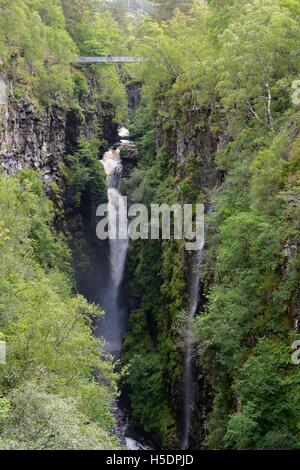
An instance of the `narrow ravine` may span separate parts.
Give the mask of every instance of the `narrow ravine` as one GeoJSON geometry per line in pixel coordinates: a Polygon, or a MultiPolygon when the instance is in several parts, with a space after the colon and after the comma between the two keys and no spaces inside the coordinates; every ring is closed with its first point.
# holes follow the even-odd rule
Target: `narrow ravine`
{"type": "MultiPolygon", "coordinates": [[[[96,324],[94,332],[95,336],[105,340],[105,351],[112,355],[117,361],[120,358],[122,349],[123,340],[126,330],[128,315],[127,299],[122,289],[124,278],[127,253],[129,245],[127,210],[126,197],[120,193],[120,188],[123,172],[123,166],[121,156],[121,151],[135,144],[129,140],[129,132],[125,127],[121,127],[118,134],[120,140],[105,153],[101,161],[104,168],[107,179],[108,189],[107,193],[108,201],[108,218],[110,230],[109,245],[108,243],[109,251],[106,276],[102,277],[101,282],[98,287],[98,297],[105,314],[96,324]]],[[[128,435],[127,423],[128,419],[126,410],[120,409],[120,405],[116,403],[113,411],[117,419],[118,425],[117,433],[121,434],[120,437],[127,449],[132,451],[149,450],[150,448],[139,442],[128,435]]]]}
{"type": "MultiPolygon", "coordinates": [[[[108,188],[107,193],[108,202],[107,213],[110,233],[107,246],[107,257],[106,272],[99,283],[97,296],[105,314],[95,325],[94,336],[105,339],[105,350],[117,360],[121,357],[122,347],[128,319],[128,300],[124,294],[124,281],[127,253],[129,245],[128,228],[127,203],[126,196],[122,195],[120,191],[123,173],[123,165],[121,155],[128,146],[135,145],[129,139],[129,133],[125,127],[120,127],[119,132],[119,141],[105,152],[101,161],[107,177],[108,188]]],[[[190,438],[194,413],[195,391],[196,383],[194,371],[194,350],[192,324],[197,312],[199,304],[199,296],[201,281],[201,269],[203,257],[204,246],[190,255],[189,292],[188,318],[184,342],[185,344],[183,371],[181,436],[180,449],[187,450],[190,446],[190,438]]],[[[150,448],[127,435],[127,412],[116,403],[114,411],[122,434],[124,443],[129,450],[146,450],[150,448]]]]}
{"type": "Polygon", "coordinates": [[[25,451],[108,451],[107,463],[142,467],[148,458],[131,451],[152,450],[151,463],[185,466],[191,464],[181,456],[192,453],[197,466],[206,451],[219,450],[222,456],[237,451],[288,451],[300,449],[300,52],[299,40],[300,0],[54,0],[0,0],[0,12],[0,450],[25,451]],[[128,449],[125,459],[118,451],[128,449]]]}

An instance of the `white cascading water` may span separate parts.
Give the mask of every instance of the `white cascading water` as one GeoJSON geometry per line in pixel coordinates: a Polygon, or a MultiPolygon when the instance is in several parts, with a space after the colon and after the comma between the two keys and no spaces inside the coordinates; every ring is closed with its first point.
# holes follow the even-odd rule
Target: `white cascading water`
{"type": "Polygon", "coordinates": [[[120,148],[112,149],[105,153],[102,161],[108,180],[108,214],[110,230],[117,237],[109,239],[110,247],[110,257],[111,273],[112,279],[117,289],[118,289],[123,279],[124,270],[129,242],[127,226],[127,205],[124,197],[120,194],[119,189],[123,169],[120,157],[120,148]],[[122,233],[119,232],[120,226],[123,228],[122,233]]]}
{"type": "Polygon", "coordinates": [[[134,439],[132,438],[126,437],[125,440],[127,449],[133,451],[143,451],[152,450],[151,448],[140,443],[134,439]]]}
{"type": "Polygon", "coordinates": [[[186,451],[189,447],[189,439],[191,428],[194,404],[194,389],[195,383],[193,371],[193,359],[194,351],[191,327],[192,321],[196,315],[199,302],[200,276],[200,271],[202,263],[203,253],[203,248],[200,250],[195,252],[193,257],[190,281],[189,313],[189,316],[185,341],[184,369],[183,384],[183,419],[182,436],[181,449],[186,451]]]}
{"type": "MultiPolygon", "coordinates": [[[[120,147],[125,146],[132,147],[134,144],[128,140],[129,132],[125,127],[121,127],[119,131],[119,136],[121,140],[118,148],[113,148],[107,151],[101,161],[107,176],[108,186],[108,215],[110,230],[112,234],[117,234],[117,237],[109,238],[109,261],[110,273],[108,273],[105,289],[105,295],[103,296],[101,304],[106,313],[104,317],[98,323],[96,330],[96,336],[105,338],[106,343],[106,351],[113,355],[115,358],[119,358],[121,352],[124,333],[126,329],[127,315],[127,311],[124,305],[119,300],[119,292],[123,279],[129,241],[127,225],[127,206],[125,198],[121,195],[119,190],[123,169],[120,154],[120,147]],[[121,233],[119,230],[121,224],[121,233]]],[[[149,448],[130,437],[126,437],[125,441],[127,449],[132,451],[151,450],[149,448]]]]}
{"type": "Polygon", "coordinates": [[[120,148],[112,148],[105,153],[102,162],[107,177],[108,185],[108,215],[110,231],[115,237],[109,239],[109,264],[110,271],[107,275],[107,283],[101,304],[105,312],[104,318],[99,321],[96,328],[96,336],[105,338],[106,343],[105,349],[116,358],[120,357],[127,319],[127,312],[125,307],[119,299],[120,289],[123,279],[129,241],[127,226],[127,205],[125,199],[120,193],[119,188],[122,176],[123,169],[120,154],[120,148]],[[121,237],[119,229],[121,225],[122,230],[121,237]]]}
{"type": "Polygon", "coordinates": [[[114,188],[108,188],[108,214],[110,227],[112,228],[113,232],[117,234],[117,239],[110,239],[110,259],[112,281],[118,289],[123,279],[125,265],[128,247],[128,233],[124,233],[124,238],[118,236],[118,232],[120,224],[127,227],[127,205],[124,198],[120,194],[118,190],[114,188]],[[116,212],[117,217],[113,216],[116,212]]]}

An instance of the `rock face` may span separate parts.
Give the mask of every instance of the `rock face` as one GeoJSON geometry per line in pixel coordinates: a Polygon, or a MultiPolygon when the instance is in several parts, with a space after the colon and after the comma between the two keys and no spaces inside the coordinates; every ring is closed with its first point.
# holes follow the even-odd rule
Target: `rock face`
{"type": "MultiPolygon", "coordinates": [[[[225,125],[220,118],[220,131],[214,134],[209,127],[210,116],[208,111],[197,109],[190,108],[181,110],[182,114],[181,121],[175,125],[166,127],[159,117],[156,124],[156,145],[158,149],[163,148],[167,150],[169,156],[173,159],[175,171],[178,177],[182,179],[188,176],[192,176],[194,184],[198,189],[202,189],[207,192],[219,185],[222,178],[221,174],[216,168],[214,160],[214,155],[216,151],[223,148],[228,142],[225,125]],[[189,161],[198,162],[193,164],[192,175],[191,175],[189,161]]],[[[161,109],[168,108],[168,102],[162,104],[161,109]]]]}
{"type": "Polygon", "coordinates": [[[56,108],[45,109],[37,111],[33,105],[25,101],[16,102],[8,99],[7,105],[2,106],[2,125],[0,131],[0,165],[4,174],[15,174],[23,168],[29,168],[38,169],[48,184],[56,175],[58,170],[58,165],[64,154],[65,150],[65,117],[64,112],[56,108]]]}
{"type": "MultiPolygon", "coordinates": [[[[170,160],[169,171],[176,181],[179,181],[178,191],[183,191],[184,197],[192,198],[194,194],[201,195],[206,204],[206,211],[211,212],[211,192],[220,186],[223,176],[215,163],[214,157],[217,151],[222,149],[228,142],[228,133],[220,112],[218,131],[210,128],[210,110],[198,108],[189,103],[171,117],[172,103],[167,99],[160,101],[160,111],[155,118],[156,138],[156,146],[158,151],[168,164],[170,160]],[[171,116],[167,121],[165,116],[171,116]],[[187,185],[180,186],[183,182],[187,185]]],[[[208,380],[204,375],[201,367],[192,360],[194,351],[186,348],[184,379],[175,389],[174,400],[177,404],[177,409],[174,410],[178,417],[178,427],[183,438],[182,445],[183,450],[189,443],[192,449],[202,449],[205,436],[205,421],[211,405],[211,392],[208,380]],[[189,415],[191,408],[193,416],[189,415]],[[189,427],[193,432],[188,432],[189,427]]],[[[193,285],[198,274],[198,285],[194,286],[198,291],[198,304],[193,314],[202,314],[207,297],[202,281],[201,260],[199,264],[194,265],[192,260],[196,258],[186,255],[183,262],[186,268],[186,287],[190,294],[190,305],[193,305],[193,285]]]]}
{"type": "Polygon", "coordinates": [[[137,166],[138,158],[138,151],[134,143],[133,143],[129,141],[125,143],[124,143],[120,149],[120,156],[122,161],[123,167],[123,175],[126,179],[130,174],[133,169],[137,166]]]}
{"type": "Polygon", "coordinates": [[[65,154],[72,153],[76,148],[81,138],[103,138],[109,141],[117,134],[117,125],[113,124],[111,116],[111,110],[93,98],[93,83],[88,95],[83,98],[81,103],[81,113],[71,110],[65,110],[54,106],[47,108],[38,108],[31,103],[23,100],[13,100],[9,94],[9,85],[0,79],[1,98],[0,105],[0,171],[7,175],[12,175],[24,168],[29,168],[38,170],[47,184],[58,178],[59,165],[65,154]]]}
{"type": "Polygon", "coordinates": [[[134,82],[127,85],[128,102],[129,106],[129,115],[131,115],[140,103],[141,97],[141,93],[142,83],[140,82],[134,82]]]}

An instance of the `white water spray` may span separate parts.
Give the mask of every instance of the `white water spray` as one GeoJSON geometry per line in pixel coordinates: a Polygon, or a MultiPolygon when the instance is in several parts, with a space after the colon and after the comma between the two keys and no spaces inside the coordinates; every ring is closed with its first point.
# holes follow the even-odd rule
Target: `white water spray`
{"type": "Polygon", "coordinates": [[[127,225],[127,205],[124,197],[122,197],[117,189],[113,188],[108,188],[108,212],[109,224],[113,234],[116,234],[116,238],[110,238],[110,260],[112,280],[117,288],[119,287],[123,279],[124,270],[129,242],[128,233],[120,234],[119,226],[123,227],[127,225]]]}
{"type": "Polygon", "coordinates": [[[127,310],[125,305],[120,300],[120,289],[123,279],[128,247],[129,243],[128,231],[124,229],[127,225],[127,204],[125,199],[120,193],[119,188],[122,176],[123,169],[120,154],[120,149],[121,143],[118,148],[111,148],[105,153],[101,162],[107,175],[108,189],[108,215],[110,234],[115,235],[109,238],[109,272],[107,272],[106,288],[102,297],[101,305],[105,311],[105,316],[98,323],[96,329],[96,336],[105,338],[106,344],[105,350],[117,358],[119,358],[121,352],[124,333],[126,328],[127,316],[127,310]],[[123,227],[123,230],[120,235],[119,227],[123,227]]]}
{"type": "Polygon", "coordinates": [[[119,235],[119,226],[127,226],[127,205],[124,198],[118,190],[122,176],[122,165],[120,155],[120,148],[112,149],[105,153],[102,162],[106,174],[108,178],[108,215],[110,230],[115,236],[111,237],[109,241],[110,245],[110,257],[111,273],[112,279],[117,289],[118,289],[123,279],[124,270],[129,242],[128,232],[119,235]]]}
{"type": "MultiPolygon", "coordinates": [[[[189,301],[189,321],[185,341],[184,369],[183,384],[183,421],[181,447],[182,450],[186,450],[189,448],[191,427],[194,409],[195,395],[195,380],[193,368],[194,350],[194,345],[192,329],[192,322],[195,317],[200,300],[199,296],[201,283],[201,270],[205,246],[204,242],[200,249],[194,253],[191,265],[189,301]]],[[[211,214],[213,210],[213,207],[208,199],[207,201],[206,208],[207,215],[211,214]]],[[[206,234],[207,225],[204,229],[206,234]]]]}
{"type": "Polygon", "coordinates": [[[185,341],[184,369],[183,386],[183,423],[182,436],[181,449],[186,450],[189,448],[189,439],[191,428],[193,414],[194,404],[195,383],[193,371],[193,361],[194,349],[191,328],[192,321],[196,315],[199,302],[199,292],[201,279],[200,278],[200,272],[203,256],[203,247],[202,249],[194,253],[192,263],[190,282],[189,316],[185,341]]]}

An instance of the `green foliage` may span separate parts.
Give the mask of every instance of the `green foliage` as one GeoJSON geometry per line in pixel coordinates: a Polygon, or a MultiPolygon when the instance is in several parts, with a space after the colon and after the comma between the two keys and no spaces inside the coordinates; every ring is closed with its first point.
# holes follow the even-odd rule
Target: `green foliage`
{"type": "Polygon", "coordinates": [[[46,197],[42,183],[34,172],[25,169],[17,178],[0,176],[0,218],[5,236],[1,236],[0,315],[0,327],[7,345],[7,363],[0,368],[0,407],[1,449],[102,449],[115,448],[118,444],[109,436],[115,421],[108,410],[115,393],[115,374],[109,358],[98,356],[102,346],[92,335],[92,322],[100,313],[95,305],[89,305],[83,297],[72,295],[72,280],[70,276],[70,257],[65,241],[53,230],[53,211],[51,203],[46,197]],[[97,383],[93,377],[95,369],[103,383],[97,383]]]}
{"type": "Polygon", "coordinates": [[[130,387],[129,391],[134,417],[137,423],[148,432],[156,432],[164,448],[168,448],[178,441],[176,421],[176,400],[173,394],[175,385],[179,379],[181,373],[179,364],[180,352],[177,346],[177,332],[173,326],[183,304],[182,300],[184,287],[182,283],[183,273],[183,263],[179,254],[174,265],[172,261],[176,255],[176,247],[172,246],[171,251],[161,254],[162,249],[159,242],[153,241],[131,247],[129,256],[130,268],[130,292],[133,305],[137,305],[141,308],[131,313],[128,330],[125,339],[122,359],[123,363],[128,364],[128,373],[125,381],[130,387]],[[162,277],[165,279],[162,285],[162,277]],[[163,269],[164,275],[160,274],[163,269]]]}
{"type": "MultiPolygon", "coordinates": [[[[118,54],[124,52],[126,48],[126,43],[122,36],[122,32],[117,23],[108,13],[103,10],[100,3],[87,0],[74,1],[62,0],[51,1],[47,0],[1,0],[0,5],[1,12],[0,23],[0,69],[6,79],[12,82],[13,97],[17,99],[22,98],[48,106],[55,104],[65,108],[78,106],[78,100],[88,93],[87,72],[74,69],[74,62],[78,53],[85,55],[106,55],[110,53],[118,54]]],[[[118,71],[113,67],[101,67],[94,67],[93,79],[100,98],[115,107],[115,119],[119,122],[125,118],[127,110],[127,98],[118,71]]]]}
{"type": "Polygon", "coordinates": [[[170,414],[168,403],[165,398],[165,389],[166,385],[160,355],[155,353],[145,357],[138,355],[133,356],[128,366],[128,383],[131,387],[131,400],[133,408],[133,414],[137,423],[144,428],[146,432],[155,431],[159,433],[159,437],[163,446],[167,448],[173,444],[176,437],[176,421],[170,414]]]}
{"type": "MultiPolygon", "coordinates": [[[[211,399],[204,446],[210,449],[300,449],[299,420],[299,369],[291,364],[291,343],[297,335],[291,333],[293,319],[299,308],[300,242],[300,143],[299,110],[291,104],[291,83],[299,77],[299,2],[295,0],[239,0],[199,2],[158,1],[159,21],[153,16],[134,18],[115,8],[124,2],[105,4],[91,0],[25,0],[0,1],[0,52],[4,76],[13,82],[14,97],[34,95],[41,103],[78,106],[77,100],[85,96],[91,79],[97,91],[93,98],[109,104],[109,112],[120,123],[126,116],[126,93],[116,67],[90,66],[90,72],[74,71],[71,65],[77,51],[84,55],[130,54],[144,57],[146,62],[123,71],[143,82],[142,103],[131,119],[130,129],[137,142],[140,157],[138,166],[123,184],[131,202],[146,203],[203,202],[209,190],[215,212],[209,217],[208,244],[201,275],[204,305],[194,324],[199,364],[208,383],[211,399]],[[219,180],[218,191],[211,190],[219,180]]],[[[114,424],[109,408],[114,391],[115,378],[109,359],[98,357],[99,344],[91,335],[91,321],[98,312],[81,297],[72,297],[69,254],[63,237],[52,230],[53,209],[45,197],[43,187],[32,173],[24,172],[18,178],[0,179],[0,295],[0,328],[9,347],[8,365],[0,370],[0,420],[2,448],[110,448],[117,444],[108,436],[114,424]],[[95,368],[103,378],[99,385],[92,379],[95,368]]],[[[177,424],[181,405],[183,311],[187,310],[186,254],[182,243],[136,242],[129,249],[129,287],[132,311],[124,346],[125,381],[135,422],[147,432],[155,434],[166,449],[179,443],[177,424]]],[[[74,155],[68,157],[62,169],[67,187],[65,194],[67,208],[78,209],[88,201],[96,205],[106,200],[106,181],[98,156],[99,143],[83,141],[74,155]]]]}
{"type": "Polygon", "coordinates": [[[128,106],[128,100],[125,86],[120,79],[120,77],[117,69],[110,66],[102,68],[102,70],[99,65],[97,72],[98,80],[101,85],[101,94],[100,96],[104,102],[110,103],[112,105],[114,114],[114,121],[117,123],[124,122],[127,116],[128,106]]]}
{"type": "MultiPolygon", "coordinates": [[[[131,303],[135,310],[131,312],[128,329],[125,339],[122,362],[128,366],[125,381],[128,387],[135,422],[147,432],[156,434],[163,448],[169,448],[178,444],[180,438],[177,426],[178,418],[178,394],[180,378],[182,373],[179,337],[176,325],[186,301],[184,262],[184,250],[179,242],[144,241],[139,241],[131,244],[129,250],[129,286],[131,303]]],[[[156,157],[154,153],[153,135],[149,130],[149,122],[144,118],[141,122],[138,110],[131,124],[138,141],[138,148],[141,156],[138,166],[124,183],[124,190],[132,203],[143,203],[150,206],[151,203],[177,202],[178,194],[173,178],[168,176],[168,155],[162,149],[156,157]]]]}
{"type": "Polygon", "coordinates": [[[233,387],[240,404],[240,411],[232,415],[229,420],[227,433],[224,438],[225,447],[233,449],[269,449],[285,450],[299,448],[299,441],[295,432],[298,423],[299,407],[294,395],[299,382],[299,372],[295,370],[286,376],[286,368],[290,363],[290,347],[280,340],[261,340],[258,344],[253,353],[240,370],[233,387]]]}
{"type": "MultiPolygon", "coordinates": [[[[292,325],[299,306],[299,157],[299,111],[291,103],[291,83],[299,77],[299,2],[291,0],[250,0],[222,2],[212,0],[203,6],[196,1],[190,13],[174,12],[174,2],[162,2],[160,19],[171,18],[159,23],[148,17],[138,31],[134,52],[148,59],[136,72],[136,77],[144,81],[141,109],[146,113],[136,112],[131,126],[141,152],[141,161],[126,186],[133,201],[202,202],[207,191],[215,211],[209,218],[207,249],[201,275],[204,305],[195,322],[195,335],[198,345],[199,362],[212,394],[211,411],[206,423],[206,447],[210,449],[296,449],[300,446],[299,423],[299,369],[291,364],[292,325]],[[219,189],[214,191],[215,179],[210,180],[211,174],[218,175],[219,189]],[[156,147],[150,145],[154,130],[156,147]]],[[[144,246],[136,247],[137,264],[130,258],[134,285],[130,288],[139,314],[135,317],[141,329],[147,328],[147,343],[137,340],[139,328],[131,326],[126,357],[130,360],[130,352],[149,374],[145,381],[157,372],[147,361],[149,343],[153,340],[153,354],[159,354],[161,369],[169,370],[167,365],[174,364],[173,375],[181,374],[180,355],[175,346],[178,339],[174,328],[182,329],[180,313],[187,308],[185,278],[180,246],[160,245],[159,266],[150,262],[144,246]]],[[[132,389],[132,404],[140,421],[147,425],[139,400],[132,389]]],[[[171,400],[178,396],[179,381],[175,380],[169,390],[171,400]]],[[[149,383],[147,402],[156,394],[149,383]]],[[[129,367],[135,384],[139,379],[129,367]]]]}
{"type": "Polygon", "coordinates": [[[12,410],[6,422],[0,441],[1,448],[5,450],[108,450],[117,448],[117,442],[110,438],[107,433],[93,423],[87,423],[86,416],[79,411],[75,400],[68,398],[64,398],[51,394],[40,383],[28,382],[22,387],[14,391],[10,396],[12,410]]]}
{"type": "Polygon", "coordinates": [[[9,414],[10,410],[10,402],[9,400],[5,398],[1,398],[0,401],[0,422],[5,419],[6,419],[9,414]]]}
{"type": "MultiPolygon", "coordinates": [[[[68,0],[61,0],[62,6],[64,13],[68,32],[77,46],[81,55],[90,56],[106,56],[110,54],[117,55],[126,55],[126,41],[125,34],[111,14],[105,8],[101,6],[101,2],[95,2],[88,0],[77,0],[76,2],[68,0]]],[[[103,65],[94,65],[89,68],[92,71],[93,83],[98,92],[98,99],[111,105],[114,111],[114,118],[117,123],[122,122],[126,118],[128,105],[126,91],[117,68],[111,65],[107,66],[103,65]]],[[[77,96],[85,92],[85,84],[81,75],[77,74],[75,80],[75,95],[77,96]]]]}
{"type": "Polygon", "coordinates": [[[79,73],[77,73],[73,75],[74,87],[74,94],[77,98],[81,98],[83,96],[87,93],[89,88],[88,83],[86,78],[83,74],[79,73]]]}
{"type": "Polygon", "coordinates": [[[99,205],[106,202],[107,196],[107,189],[106,178],[103,167],[99,158],[99,151],[100,141],[94,140],[82,140],[80,143],[79,148],[74,154],[66,157],[66,163],[62,168],[62,172],[65,178],[67,191],[66,196],[66,204],[73,208],[79,208],[82,201],[82,197],[88,195],[90,201],[96,205],[99,205]]]}
{"type": "Polygon", "coordinates": [[[49,2],[44,0],[34,1],[29,0],[24,2],[17,0],[10,2],[2,0],[0,5],[1,9],[0,29],[1,45],[2,68],[6,76],[14,82],[18,82],[18,86],[24,97],[29,97],[32,91],[39,100],[47,104],[55,102],[61,105],[70,101],[73,95],[73,84],[71,76],[71,64],[75,58],[76,48],[65,28],[64,16],[59,1],[49,2]]]}
{"type": "Polygon", "coordinates": [[[220,60],[221,70],[220,80],[217,88],[222,95],[223,106],[231,113],[232,126],[240,128],[244,113],[247,120],[251,117],[262,125],[265,124],[270,130],[274,128],[274,121],[276,114],[282,112],[289,103],[289,89],[293,74],[297,73],[298,63],[293,58],[290,52],[297,48],[299,24],[290,11],[281,6],[280,2],[266,1],[254,1],[247,3],[241,12],[237,21],[233,21],[230,26],[224,33],[222,38],[223,54],[220,60]]]}
{"type": "Polygon", "coordinates": [[[298,387],[299,373],[297,369],[290,369],[292,340],[289,334],[290,328],[287,315],[297,297],[294,284],[298,271],[298,257],[293,254],[287,266],[285,246],[291,243],[298,243],[299,233],[294,222],[299,210],[297,205],[290,206],[287,202],[296,189],[295,183],[298,179],[297,161],[298,157],[298,137],[291,147],[291,141],[295,138],[288,122],[269,146],[255,153],[252,162],[246,164],[248,193],[248,202],[240,207],[235,203],[240,196],[231,182],[242,180],[236,171],[242,163],[237,159],[227,178],[227,183],[216,199],[218,227],[216,259],[208,261],[214,263],[214,282],[209,295],[209,301],[206,312],[197,319],[197,332],[200,338],[199,347],[201,358],[218,396],[229,396],[222,410],[216,402],[208,424],[209,432],[207,439],[207,447],[238,449],[290,449],[299,447],[298,418],[298,409],[294,401],[295,391],[298,387]],[[238,410],[232,414],[232,403],[238,403],[238,410]],[[216,426],[224,430],[217,436],[216,426]],[[234,199],[235,207],[228,205],[234,199]],[[280,442],[279,434],[285,437],[280,442]],[[223,378],[216,378],[219,373],[223,378]]]}
{"type": "Polygon", "coordinates": [[[166,20],[172,17],[176,9],[181,10],[179,11],[187,12],[191,7],[193,3],[193,0],[153,0],[153,2],[156,8],[155,11],[155,15],[157,18],[162,20],[166,20]]]}

